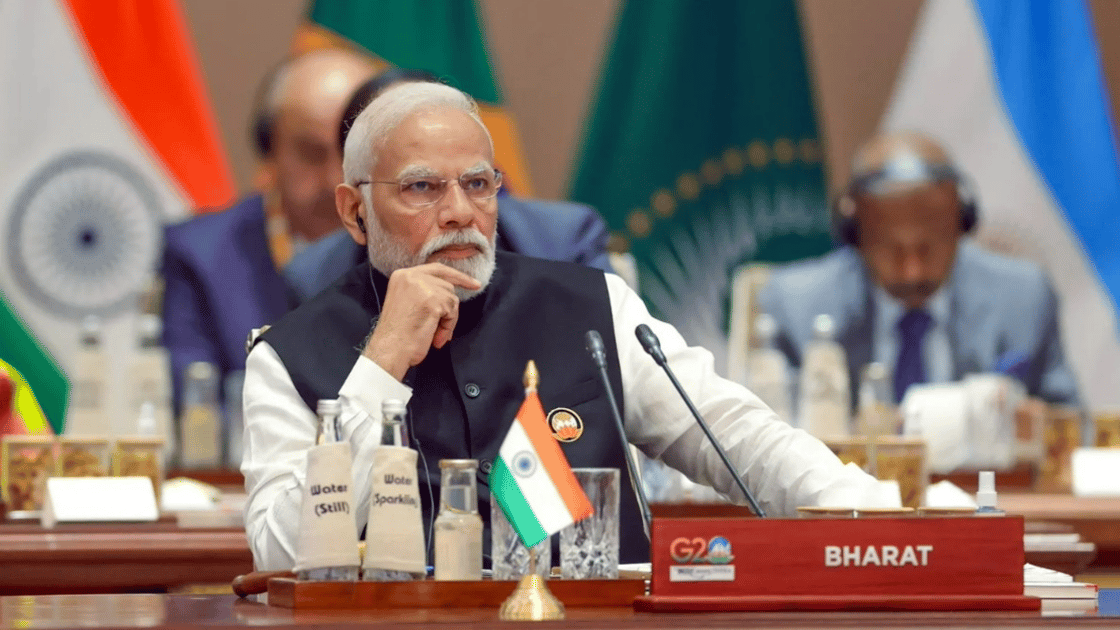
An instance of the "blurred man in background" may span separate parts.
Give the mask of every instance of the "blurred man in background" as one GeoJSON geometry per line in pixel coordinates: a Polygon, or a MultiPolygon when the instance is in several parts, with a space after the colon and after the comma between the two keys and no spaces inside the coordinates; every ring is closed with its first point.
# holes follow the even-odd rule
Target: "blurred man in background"
{"type": "Polygon", "coordinates": [[[337,142],[338,121],[353,90],[376,71],[369,58],[342,50],[314,51],[285,62],[262,84],[258,111],[250,131],[262,161],[265,191],[243,199],[221,212],[201,216],[167,228],[163,269],[166,282],[164,309],[164,341],[171,358],[176,405],[180,402],[183,372],[191,362],[204,361],[216,365],[221,378],[244,367],[246,337],[250,330],[276,320],[296,304],[295,294],[280,273],[293,254],[341,226],[334,205],[334,187],[342,182],[341,154],[337,142]]]}
{"type": "Polygon", "coordinates": [[[1065,360],[1060,339],[1055,295],[1044,273],[1034,264],[984,251],[964,237],[977,225],[977,203],[966,179],[956,169],[942,147],[929,138],[916,133],[902,132],[872,138],[855,153],[850,184],[833,206],[834,235],[843,246],[822,258],[794,264],[775,271],[760,298],[762,309],[774,316],[779,327],[777,342],[794,366],[800,366],[806,348],[813,339],[813,319],[821,313],[832,317],[836,340],[846,352],[854,403],[862,367],[875,361],[892,370],[895,400],[900,402],[911,384],[956,381],[971,373],[998,372],[1019,378],[1029,394],[1052,403],[1076,403],[1076,381],[1065,360]]]}

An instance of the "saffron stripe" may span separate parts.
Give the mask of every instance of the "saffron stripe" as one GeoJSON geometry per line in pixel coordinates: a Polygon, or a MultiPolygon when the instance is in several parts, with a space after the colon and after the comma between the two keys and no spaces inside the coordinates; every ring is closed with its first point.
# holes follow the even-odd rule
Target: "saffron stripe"
{"type": "Polygon", "coordinates": [[[503,458],[496,458],[490,477],[490,488],[514,529],[519,535],[525,545],[530,547],[539,543],[549,535],[542,527],[505,462],[503,458]]]}
{"type": "Polygon", "coordinates": [[[196,208],[216,207],[228,203],[235,195],[232,175],[222,146],[181,8],[175,0],[146,0],[141,2],[65,0],[65,5],[82,36],[88,53],[100,71],[106,87],[127,115],[126,119],[146,142],[150,151],[156,155],[196,208]]]}
{"type": "Polygon", "coordinates": [[[558,443],[551,434],[537,392],[531,391],[527,395],[517,418],[537,453],[543,466],[573,519],[579,520],[592,514],[592,507],[579,485],[558,443]]]}

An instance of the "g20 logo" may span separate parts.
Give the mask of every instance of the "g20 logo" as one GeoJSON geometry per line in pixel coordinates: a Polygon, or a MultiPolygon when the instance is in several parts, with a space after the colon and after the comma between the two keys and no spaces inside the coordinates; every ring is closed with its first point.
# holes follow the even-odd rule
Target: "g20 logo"
{"type": "Polygon", "coordinates": [[[694,538],[680,537],[673,540],[669,547],[670,555],[675,562],[683,564],[729,564],[733,559],[731,542],[723,536],[716,536],[708,540],[698,537],[694,538]]]}

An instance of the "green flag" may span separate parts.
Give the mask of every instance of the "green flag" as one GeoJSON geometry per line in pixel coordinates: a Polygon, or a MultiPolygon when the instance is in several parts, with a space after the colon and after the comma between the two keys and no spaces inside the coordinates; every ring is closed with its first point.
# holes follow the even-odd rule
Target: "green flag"
{"type": "Polygon", "coordinates": [[[309,13],[309,25],[297,35],[296,50],[303,50],[338,44],[361,47],[390,66],[428,71],[467,93],[479,102],[482,118],[494,139],[496,160],[512,190],[522,195],[532,195],[532,185],[515,123],[503,107],[503,99],[491,68],[483,30],[474,0],[314,0],[309,13]]]}
{"type": "Polygon", "coordinates": [[[52,358],[35,339],[8,305],[2,291],[0,291],[0,369],[15,384],[14,410],[20,415],[27,433],[38,434],[46,431],[48,421],[51,430],[58,434],[63,432],[69,393],[69,384],[64,374],[52,358]]]}
{"type": "Polygon", "coordinates": [[[611,226],[615,246],[631,251],[638,269],[640,293],[655,316],[674,323],[689,341],[711,349],[721,364],[725,351],[728,290],[733,269],[748,261],[787,261],[825,252],[830,245],[820,145],[794,0],[740,1],[637,0],[627,2],[621,12],[573,182],[571,198],[598,208],[611,226]]]}

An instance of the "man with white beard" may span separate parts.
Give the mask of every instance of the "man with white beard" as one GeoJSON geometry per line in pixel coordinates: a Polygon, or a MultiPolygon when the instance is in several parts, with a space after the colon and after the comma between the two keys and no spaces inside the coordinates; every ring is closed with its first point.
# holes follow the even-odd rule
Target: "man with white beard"
{"type": "MultiPolygon", "coordinates": [[[[551,421],[581,426],[574,439],[567,430],[560,445],[572,466],[619,468],[622,489],[631,486],[595,366],[584,350],[584,333],[599,330],[606,346],[610,379],[620,398],[628,440],[650,455],[742,502],[733,480],[655,363],[643,352],[632,331],[643,322],[657,333],[671,365],[768,514],[792,516],[801,505],[874,505],[882,500],[875,481],[854,466],[843,466],[821,442],[781,421],[749,391],[714,374],[711,353],[687,345],[674,328],[651,317],[638,296],[617,276],[582,266],[495,252],[497,195],[502,175],[493,168],[493,144],[472,100],[454,88],[432,83],[408,83],[386,90],[359,115],[345,144],[345,182],[336,189],[336,206],[354,241],[367,246],[370,263],[357,266],[337,283],[285,317],[259,338],[248,359],[245,386],[245,451],[242,467],[247,487],[246,529],[258,570],[290,569],[293,565],[306,454],[316,436],[315,406],[319,399],[340,399],[340,430],[354,452],[355,517],[363,530],[370,499],[369,464],[380,437],[381,401],[394,398],[408,402],[410,445],[420,453],[418,474],[424,522],[430,524],[439,505],[439,459],[478,459],[480,513],[489,521],[488,473],[525,394],[520,378],[528,360],[535,360],[540,372],[539,396],[551,421]]],[[[649,557],[634,496],[621,493],[620,561],[635,562],[649,557]]]]}

